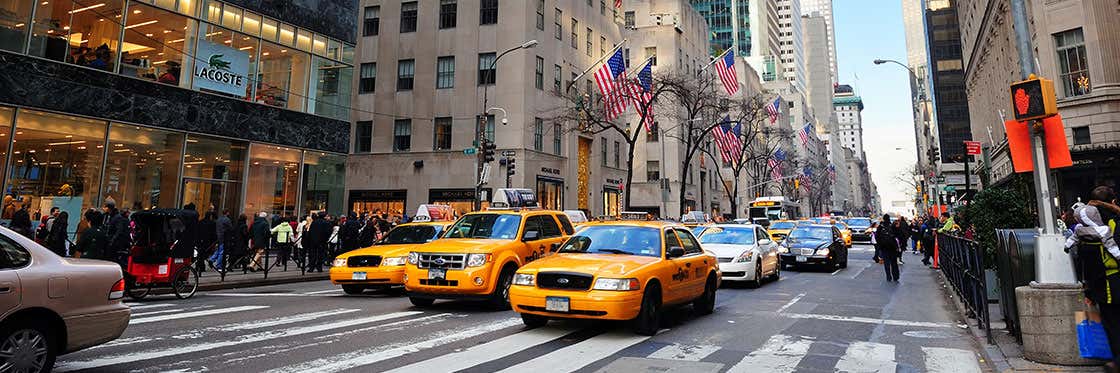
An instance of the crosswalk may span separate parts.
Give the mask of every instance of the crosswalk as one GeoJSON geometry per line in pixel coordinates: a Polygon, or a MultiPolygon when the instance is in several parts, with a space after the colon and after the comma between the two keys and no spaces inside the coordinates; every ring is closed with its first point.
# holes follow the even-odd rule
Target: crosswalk
{"type": "MultiPolygon", "coordinates": [[[[775,334],[756,347],[731,342],[720,346],[659,342],[659,336],[638,336],[624,329],[602,324],[554,323],[542,328],[525,329],[520,319],[512,314],[499,314],[475,318],[461,313],[408,310],[371,315],[355,308],[339,308],[298,314],[269,317],[243,317],[241,322],[211,323],[193,330],[138,336],[133,335],[60,359],[55,368],[57,372],[89,371],[192,371],[201,369],[215,371],[261,371],[273,373],[361,371],[418,372],[426,373],[467,371],[510,372],[556,372],[593,371],[618,360],[670,361],[721,366],[721,372],[795,372],[811,368],[819,371],[823,355],[834,371],[867,373],[894,372],[909,366],[920,372],[981,373],[978,356],[970,350],[938,347],[921,347],[919,356],[890,344],[861,341],[823,340],[809,336],[775,334]],[[269,359],[303,351],[314,358],[291,360],[269,359]],[[359,344],[372,336],[402,336],[382,342],[359,344]],[[838,356],[819,353],[821,348],[833,349],[838,356]]],[[[268,306],[248,305],[224,307],[135,304],[133,325],[191,318],[207,319],[220,314],[249,315],[269,310],[268,306]]]]}

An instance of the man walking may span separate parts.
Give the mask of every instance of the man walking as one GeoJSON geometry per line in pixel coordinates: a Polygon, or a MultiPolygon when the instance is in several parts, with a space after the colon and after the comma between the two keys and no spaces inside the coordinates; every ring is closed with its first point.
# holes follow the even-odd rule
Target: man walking
{"type": "Polygon", "coordinates": [[[325,212],[320,212],[313,220],[308,236],[309,241],[304,241],[304,247],[309,250],[309,261],[307,265],[307,272],[322,272],[322,268],[324,259],[323,256],[327,246],[327,242],[333,230],[331,224],[325,217],[325,212]]]}
{"type": "Polygon", "coordinates": [[[217,247],[213,254],[210,256],[209,260],[216,270],[222,271],[225,263],[225,249],[231,241],[233,228],[233,224],[229,216],[230,213],[228,209],[222,212],[215,222],[215,234],[217,247]]]}
{"type": "Polygon", "coordinates": [[[1107,335],[1114,359],[1106,365],[1106,371],[1117,372],[1120,365],[1120,291],[1120,258],[1120,249],[1116,249],[1116,242],[1120,242],[1120,233],[1116,228],[1120,221],[1120,207],[1116,206],[1116,195],[1112,188],[1100,185],[1091,192],[1089,206],[1074,212],[1084,218],[1091,218],[1090,209],[1095,208],[1099,214],[1099,230],[1086,227],[1087,232],[1100,238],[1095,240],[1086,240],[1080,227],[1075,235],[1078,240],[1077,249],[1087,300],[1099,307],[1102,325],[1107,335]]]}
{"type": "Polygon", "coordinates": [[[127,267],[127,262],[130,252],[131,239],[129,229],[128,219],[124,217],[116,207],[114,202],[107,202],[104,207],[105,219],[105,223],[109,238],[109,246],[107,252],[111,259],[121,265],[122,268],[127,267]]]}
{"type": "Polygon", "coordinates": [[[251,246],[254,252],[252,260],[249,264],[249,270],[255,272],[261,269],[261,261],[270,241],[271,229],[266,219],[268,215],[266,212],[259,212],[253,222],[251,228],[251,246]]]}
{"type": "Polygon", "coordinates": [[[890,219],[890,215],[884,214],[882,220],[874,234],[878,247],[880,256],[883,262],[887,281],[891,281],[898,282],[899,278],[898,258],[899,254],[898,242],[895,236],[893,227],[890,219]]]}

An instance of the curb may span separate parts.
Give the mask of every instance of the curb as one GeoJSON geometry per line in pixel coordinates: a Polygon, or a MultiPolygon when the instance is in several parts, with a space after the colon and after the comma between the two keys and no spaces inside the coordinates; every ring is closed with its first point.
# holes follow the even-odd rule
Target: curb
{"type": "Polygon", "coordinates": [[[950,287],[944,273],[940,270],[936,270],[938,274],[938,282],[943,294],[948,301],[952,303],[958,314],[964,321],[974,340],[979,346],[979,350],[987,364],[989,368],[996,372],[1013,372],[1015,371],[1007,361],[1007,358],[1000,349],[998,345],[987,343],[987,339],[982,328],[967,317],[967,310],[950,287]]]}
{"type": "Polygon", "coordinates": [[[262,279],[239,280],[199,284],[199,291],[209,291],[233,289],[284,284],[329,280],[329,273],[322,273],[324,274],[307,275],[287,277],[279,277],[266,279],[262,279]]]}

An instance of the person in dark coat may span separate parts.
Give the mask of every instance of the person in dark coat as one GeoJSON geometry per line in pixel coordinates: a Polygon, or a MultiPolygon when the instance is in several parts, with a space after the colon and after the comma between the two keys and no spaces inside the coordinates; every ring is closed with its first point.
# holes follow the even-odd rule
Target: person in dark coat
{"type": "Polygon", "coordinates": [[[898,260],[900,264],[904,264],[903,258],[901,254],[905,253],[906,251],[910,235],[910,228],[905,217],[900,216],[898,219],[895,232],[898,243],[899,251],[898,260]]]}
{"type": "Polygon", "coordinates": [[[928,266],[931,265],[931,259],[933,258],[935,242],[936,227],[935,223],[938,221],[931,216],[930,216],[925,219],[921,228],[922,233],[921,236],[921,244],[923,255],[922,263],[928,266]]]}
{"type": "Polygon", "coordinates": [[[348,216],[345,223],[341,228],[340,234],[341,252],[348,252],[357,249],[361,244],[362,227],[363,225],[356,213],[351,212],[348,216]]]}
{"type": "Polygon", "coordinates": [[[899,278],[898,258],[899,254],[898,242],[895,236],[895,231],[891,223],[890,216],[885,214],[882,218],[882,222],[874,233],[880,256],[883,261],[885,271],[888,283],[892,281],[897,282],[899,278]]]}
{"type": "Polygon", "coordinates": [[[60,256],[67,257],[68,227],[68,213],[65,211],[61,211],[58,215],[51,226],[46,239],[46,246],[53,252],[60,256]]]}
{"type": "Polygon", "coordinates": [[[226,248],[231,246],[233,235],[233,224],[229,216],[230,212],[227,208],[217,219],[214,223],[214,233],[216,248],[209,259],[213,267],[220,271],[224,269],[226,248]]]}
{"type": "Polygon", "coordinates": [[[131,238],[130,230],[128,220],[116,207],[114,202],[107,202],[103,208],[106,231],[109,237],[108,259],[115,261],[123,267],[127,266],[127,259],[130,254],[131,238]]]}
{"type": "Polygon", "coordinates": [[[1079,242],[1077,251],[1078,263],[1081,269],[1086,298],[1099,308],[1101,323],[1109,342],[1109,346],[1114,359],[1106,364],[1105,372],[1118,372],[1120,367],[1120,289],[1120,263],[1120,259],[1109,248],[1106,242],[1120,240],[1120,206],[1117,206],[1117,197],[1114,190],[1107,186],[1098,186],[1091,191],[1089,206],[1098,210],[1100,226],[1107,227],[1107,233],[1091,242],[1079,242]]]}
{"type": "Polygon", "coordinates": [[[111,258],[108,252],[109,243],[109,239],[102,212],[91,209],[85,213],[85,219],[89,222],[90,226],[83,233],[77,243],[74,251],[79,252],[82,258],[97,259],[107,260],[111,258]]]}
{"type": "Polygon", "coordinates": [[[10,224],[10,228],[14,231],[28,238],[32,238],[32,225],[29,211],[27,205],[23,204],[20,209],[14,212],[10,224]]]}
{"type": "Polygon", "coordinates": [[[266,218],[269,215],[263,211],[256,216],[250,229],[250,240],[252,259],[249,264],[249,270],[255,272],[261,269],[261,260],[270,241],[271,229],[266,218]]]}
{"type": "Polygon", "coordinates": [[[207,211],[196,227],[196,238],[197,258],[195,259],[196,267],[200,272],[205,271],[205,263],[204,259],[208,258],[214,250],[216,239],[216,222],[215,224],[216,214],[212,211],[207,211]]]}
{"type": "Polygon", "coordinates": [[[359,247],[367,247],[372,246],[379,236],[379,230],[375,221],[375,219],[366,219],[361,229],[359,236],[359,247]]]}
{"type": "Polygon", "coordinates": [[[324,260],[323,256],[326,250],[328,240],[333,230],[331,223],[326,219],[325,213],[321,213],[312,219],[313,221],[308,235],[311,242],[305,241],[304,244],[305,248],[309,250],[309,260],[307,266],[307,272],[322,272],[322,268],[324,260]]]}
{"type": "Polygon", "coordinates": [[[248,223],[249,219],[247,215],[241,213],[233,227],[231,237],[232,242],[227,250],[230,251],[229,255],[232,259],[229,260],[230,263],[234,263],[241,267],[245,266],[244,260],[248,253],[249,233],[248,223]]]}

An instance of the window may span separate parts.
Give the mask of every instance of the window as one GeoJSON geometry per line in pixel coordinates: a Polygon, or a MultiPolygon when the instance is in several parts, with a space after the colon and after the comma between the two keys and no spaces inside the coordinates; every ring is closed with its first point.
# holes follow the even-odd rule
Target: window
{"type": "Polygon", "coordinates": [[[375,92],[376,82],[376,63],[362,63],[360,66],[360,70],[359,93],[371,93],[375,92]]]}
{"type": "Polygon", "coordinates": [[[593,43],[592,39],[593,31],[589,26],[586,30],[585,44],[586,48],[586,56],[592,56],[593,43]]]}
{"type": "MultiPolygon", "coordinates": [[[[98,14],[121,14],[122,1],[105,1],[96,9],[85,2],[76,2],[69,0],[47,1],[5,1],[0,4],[0,44],[0,48],[21,51],[27,37],[27,28],[32,32],[28,54],[57,61],[62,61],[107,71],[113,71],[120,51],[119,40],[122,26],[114,21],[107,21],[98,14]]],[[[161,22],[167,20],[150,14],[140,14],[135,17],[142,19],[135,21],[130,17],[125,33],[134,37],[144,38],[144,34],[133,28],[157,29],[150,24],[138,25],[142,22],[161,22]]],[[[160,46],[160,41],[151,41],[139,46],[139,50],[151,50],[151,45],[160,46]]],[[[181,26],[187,22],[187,18],[179,16],[174,22],[181,26]]],[[[138,59],[137,55],[129,59],[138,59]]],[[[73,216],[81,215],[79,211],[73,216]]],[[[177,33],[182,34],[181,28],[177,33]]]]}
{"type": "Polygon", "coordinates": [[[544,59],[539,56],[536,57],[535,76],[535,87],[539,90],[543,90],[544,82],[544,72],[545,66],[544,59]]]}
{"type": "Polygon", "coordinates": [[[533,149],[536,151],[543,151],[543,139],[544,123],[543,119],[539,118],[535,118],[534,122],[533,135],[533,149]]]}
{"type": "Polygon", "coordinates": [[[599,52],[600,52],[599,56],[601,57],[605,55],[606,53],[606,38],[603,36],[601,36],[599,42],[599,52]]]}
{"type": "Polygon", "coordinates": [[[106,188],[107,195],[113,197],[117,204],[123,206],[138,207],[143,209],[159,207],[174,207],[179,204],[174,197],[161,194],[160,191],[175,190],[179,185],[179,165],[183,163],[180,154],[185,141],[185,135],[180,132],[165,131],[115,123],[111,123],[109,134],[109,145],[112,151],[108,152],[104,180],[122,181],[106,188]]]}
{"type": "MultiPolygon", "coordinates": [[[[495,138],[495,116],[491,114],[486,117],[487,120],[485,128],[483,132],[484,138],[494,142],[495,138]]],[[[478,116],[476,116],[476,122],[482,119],[478,116]]],[[[477,129],[477,123],[476,126],[477,129]]]]}
{"type": "Polygon", "coordinates": [[[562,26],[562,20],[563,14],[561,10],[557,8],[556,10],[555,8],[554,25],[555,29],[554,33],[556,40],[562,40],[563,31],[562,26]]]}
{"type": "MultiPolygon", "coordinates": [[[[21,109],[16,121],[15,141],[12,145],[7,190],[19,190],[19,194],[31,210],[50,203],[51,196],[63,194],[59,189],[66,189],[69,203],[60,207],[71,216],[70,223],[76,226],[79,217],[86,208],[98,207],[97,199],[100,183],[104,151],[103,147],[108,122],[21,109]]],[[[11,116],[0,114],[6,126],[11,123],[11,116]]],[[[54,203],[59,203],[60,197],[54,197],[54,203]]]]}
{"type": "Polygon", "coordinates": [[[495,78],[496,70],[495,62],[496,54],[494,53],[479,53],[478,81],[478,85],[492,85],[496,83],[496,76],[495,78]]]}
{"type": "Polygon", "coordinates": [[[656,66],[657,64],[657,48],[655,47],[646,47],[645,50],[645,57],[650,60],[650,65],[652,66],[656,66]]]}
{"type": "Polygon", "coordinates": [[[606,138],[600,138],[601,150],[601,165],[605,167],[608,166],[608,146],[606,138]]]}
{"type": "Polygon", "coordinates": [[[683,247],[679,239],[672,229],[665,229],[664,234],[665,245],[666,249],[673,247],[683,247]]]}
{"type": "Polygon", "coordinates": [[[555,92],[558,95],[562,93],[562,85],[561,81],[562,75],[562,67],[559,65],[554,65],[554,80],[553,84],[555,92]]]}
{"type": "Polygon", "coordinates": [[[451,149],[452,143],[452,124],[453,122],[451,117],[442,117],[434,119],[434,131],[433,150],[447,150],[451,149]]]}
{"type": "MultiPolygon", "coordinates": [[[[277,146],[253,143],[250,147],[250,165],[247,174],[248,178],[245,187],[245,211],[263,211],[270,214],[283,215],[291,215],[295,213],[295,199],[301,178],[299,174],[301,172],[300,161],[303,154],[301,150],[277,146]]],[[[184,194],[188,196],[193,194],[184,194]]]]}
{"type": "Polygon", "coordinates": [[[393,152],[409,151],[411,147],[411,133],[412,128],[410,119],[399,119],[394,122],[393,139],[393,152]]]}
{"type": "Polygon", "coordinates": [[[1090,90],[1089,71],[1088,67],[1083,32],[1081,28],[1059,33],[1054,35],[1059,65],[1059,77],[1066,97],[1070,97],[1087,94],[1090,90]]]}
{"type": "Polygon", "coordinates": [[[628,48],[624,48],[624,54],[623,52],[624,60],[624,65],[627,69],[631,66],[630,63],[630,49],[628,48]]]}
{"type": "Polygon", "coordinates": [[[560,237],[562,236],[562,231],[554,218],[549,215],[542,215],[538,216],[528,217],[527,224],[535,219],[539,224],[533,224],[539,226],[540,230],[539,234],[541,239],[560,237]]]}
{"type": "Polygon", "coordinates": [[[600,0],[599,4],[599,8],[601,15],[605,16],[606,12],[606,0],[600,0]]]}
{"type": "Polygon", "coordinates": [[[412,59],[398,61],[398,68],[397,91],[408,91],[413,89],[414,77],[414,60],[412,59]]]}
{"type": "Polygon", "coordinates": [[[380,19],[379,16],[380,6],[370,6],[364,8],[363,32],[363,36],[371,36],[378,35],[379,31],[379,23],[380,19]]]}
{"type": "Polygon", "coordinates": [[[6,237],[0,237],[0,265],[0,269],[14,269],[23,267],[29,264],[31,260],[31,256],[30,253],[16,242],[6,237]]]}
{"type": "Polygon", "coordinates": [[[368,153],[372,151],[372,145],[373,121],[356,121],[355,138],[355,153],[368,153]]]}
{"type": "Polygon", "coordinates": [[[656,182],[660,180],[660,168],[659,161],[647,161],[646,166],[647,182],[656,182]]]}
{"type": "Polygon", "coordinates": [[[417,2],[406,2],[401,4],[401,8],[400,33],[408,33],[416,31],[417,23],[417,2]]]}
{"type": "Polygon", "coordinates": [[[658,122],[655,121],[651,127],[649,131],[646,132],[646,142],[659,142],[659,127],[658,122]]]}
{"type": "Polygon", "coordinates": [[[455,60],[453,56],[446,56],[437,58],[437,65],[436,88],[441,89],[453,88],[454,84],[455,68],[455,60]]]}
{"type": "Polygon", "coordinates": [[[537,0],[536,19],[536,25],[538,29],[543,31],[544,29],[545,15],[544,17],[545,7],[545,0],[537,0]]]}
{"type": "Polygon", "coordinates": [[[613,164],[615,168],[619,168],[620,166],[620,162],[621,144],[619,141],[615,141],[614,143],[613,164]]]}
{"type": "Polygon", "coordinates": [[[481,0],[480,9],[480,25],[489,25],[497,23],[498,15],[498,0],[481,0]]]}
{"type": "Polygon", "coordinates": [[[456,27],[457,9],[457,0],[440,0],[440,20],[439,29],[445,29],[454,28],[456,27]]]}
{"type": "Polygon", "coordinates": [[[557,155],[561,155],[562,151],[562,136],[563,132],[560,123],[553,123],[553,153],[557,155]]]}
{"type": "Polygon", "coordinates": [[[1074,145],[1083,145],[1090,144],[1091,140],[1090,131],[1088,126],[1084,126],[1080,127],[1073,127],[1073,135],[1074,145]]]}
{"type": "Polygon", "coordinates": [[[627,11],[625,12],[624,13],[624,23],[625,27],[630,28],[634,28],[635,26],[635,12],[633,11],[627,11]]]}
{"type": "MultiPolygon", "coordinates": [[[[124,33],[124,47],[121,56],[121,74],[152,80],[160,83],[190,88],[190,78],[181,71],[184,64],[190,67],[191,61],[184,60],[184,53],[190,55],[191,43],[172,43],[172,40],[182,40],[188,36],[186,29],[195,27],[195,22],[177,13],[135,2],[128,8],[129,12],[124,33]]],[[[68,24],[64,22],[80,22],[86,13],[92,13],[102,10],[73,11],[69,19],[63,19],[65,29],[69,29],[71,41],[70,53],[74,53],[75,45],[83,40],[87,40],[87,45],[92,44],[87,37],[98,37],[97,33],[104,28],[111,28],[115,33],[118,29],[95,20],[99,25],[82,25],[78,23],[68,24]]],[[[253,61],[260,42],[250,37],[248,42],[238,37],[235,44],[228,44],[230,35],[225,35],[227,44],[222,46],[251,51],[249,59],[253,61]]],[[[96,58],[83,58],[80,54],[76,57],[71,57],[72,62],[92,67],[101,66],[96,58]]],[[[246,90],[244,95],[238,94],[239,97],[247,97],[251,84],[242,84],[246,90]]],[[[117,35],[108,44],[115,49],[117,35]]],[[[109,62],[104,68],[111,71],[113,62],[109,62]]],[[[105,42],[97,42],[92,48],[98,48],[105,42]]],[[[75,3],[76,8],[82,4],[75,3]]]]}
{"type": "MultiPolygon", "coordinates": [[[[308,87],[308,70],[310,55],[306,53],[295,51],[287,47],[267,42],[260,42],[260,60],[255,82],[255,100],[269,105],[296,110],[304,110],[305,97],[308,87]]],[[[244,48],[252,45],[241,46],[245,37],[230,37],[224,41],[230,41],[235,48],[244,48]]],[[[215,26],[210,27],[200,27],[199,33],[220,31],[215,26]]],[[[231,34],[224,31],[222,35],[231,34]]]]}
{"type": "Polygon", "coordinates": [[[573,49],[578,48],[578,22],[574,17],[571,20],[571,28],[570,26],[571,34],[570,36],[571,42],[570,44],[573,49]]]}
{"type": "Polygon", "coordinates": [[[677,234],[683,244],[683,246],[686,255],[691,255],[700,254],[702,251],[700,244],[696,241],[693,235],[688,231],[684,229],[676,228],[677,234]]]}

